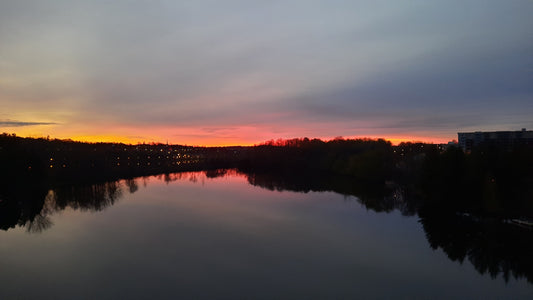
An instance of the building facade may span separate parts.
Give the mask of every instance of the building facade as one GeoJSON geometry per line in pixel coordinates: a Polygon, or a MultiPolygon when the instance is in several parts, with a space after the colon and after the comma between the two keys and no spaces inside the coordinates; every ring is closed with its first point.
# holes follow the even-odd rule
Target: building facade
{"type": "Polygon", "coordinates": [[[459,145],[465,152],[469,152],[475,147],[481,145],[489,145],[509,149],[515,146],[522,145],[533,145],[533,131],[523,128],[521,131],[513,131],[475,132],[458,132],[458,141],[459,145]]]}

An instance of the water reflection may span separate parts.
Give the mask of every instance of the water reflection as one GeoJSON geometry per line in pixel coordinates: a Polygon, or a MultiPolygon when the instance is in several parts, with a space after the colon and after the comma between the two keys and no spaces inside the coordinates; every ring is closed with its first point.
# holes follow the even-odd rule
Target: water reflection
{"type": "Polygon", "coordinates": [[[0,190],[0,228],[6,230],[18,226],[32,228],[38,231],[51,227],[51,222],[46,217],[45,203],[49,190],[45,187],[41,185],[29,185],[27,186],[6,186],[0,190]]]}
{"type": "Polygon", "coordinates": [[[368,209],[378,212],[390,212],[397,209],[404,215],[418,215],[429,243],[432,249],[442,249],[452,261],[456,261],[462,264],[466,258],[471,262],[480,274],[490,274],[493,279],[501,275],[507,283],[512,275],[515,279],[525,278],[533,284],[533,227],[519,227],[508,219],[503,219],[491,216],[477,216],[446,209],[442,210],[438,207],[432,207],[420,200],[407,189],[392,183],[388,184],[363,184],[351,181],[347,178],[314,178],[308,175],[304,177],[277,176],[270,174],[255,174],[248,177],[250,183],[270,190],[307,192],[312,191],[332,191],[343,194],[356,196],[359,202],[368,209]]]}
{"type": "Polygon", "coordinates": [[[24,227],[28,232],[37,233],[50,228],[53,224],[49,217],[54,213],[67,209],[96,212],[101,211],[113,205],[123,197],[124,193],[132,194],[138,191],[140,182],[145,188],[151,178],[168,184],[175,181],[184,180],[192,182],[202,181],[208,178],[239,176],[245,176],[235,170],[211,170],[202,172],[184,172],[168,174],[162,174],[154,176],[134,178],[90,184],[81,184],[51,188],[43,184],[6,186],[0,189],[0,229],[5,230],[17,227],[24,227]]]}
{"type": "Polygon", "coordinates": [[[317,174],[295,174],[242,173],[235,170],[211,170],[202,172],[185,172],[84,185],[78,185],[50,188],[44,185],[30,185],[5,187],[0,190],[0,228],[4,230],[21,227],[32,233],[40,233],[53,227],[52,214],[67,209],[79,211],[102,211],[114,205],[126,194],[136,193],[143,186],[147,186],[153,179],[166,184],[177,181],[188,181],[201,184],[210,179],[224,177],[228,178],[243,177],[252,185],[274,191],[291,191],[303,193],[330,191],[349,196],[357,201],[367,209],[377,212],[390,212],[397,210],[408,216],[418,215],[431,248],[443,250],[450,260],[462,263],[468,259],[480,274],[490,274],[494,279],[500,275],[507,282],[511,278],[524,278],[533,284],[533,234],[532,230],[511,225],[507,221],[495,218],[474,216],[458,212],[449,212],[443,213],[437,209],[425,206],[405,189],[393,183],[373,184],[355,181],[348,177],[324,177],[317,174]]]}
{"type": "Polygon", "coordinates": [[[324,192],[329,191],[348,196],[354,196],[354,198],[368,209],[378,212],[391,212],[398,209],[403,215],[410,216],[416,214],[417,208],[416,202],[412,201],[406,201],[405,192],[401,187],[393,183],[382,183],[358,181],[352,177],[344,176],[323,176],[318,173],[295,174],[253,173],[247,175],[248,182],[253,185],[257,186],[270,190],[304,192],[302,193],[315,192],[324,192]]]}
{"type": "Polygon", "coordinates": [[[516,279],[525,278],[533,284],[533,233],[531,229],[521,228],[509,223],[487,218],[482,218],[461,214],[443,216],[442,214],[420,211],[420,221],[423,226],[428,242],[433,249],[442,249],[451,261],[456,261],[462,264],[467,258],[480,274],[490,274],[493,279],[501,275],[507,283],[512,276],[516,279]]]}

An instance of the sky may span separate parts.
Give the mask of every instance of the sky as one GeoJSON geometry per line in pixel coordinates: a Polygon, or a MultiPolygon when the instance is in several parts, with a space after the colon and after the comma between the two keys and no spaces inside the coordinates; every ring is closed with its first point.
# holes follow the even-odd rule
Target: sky
{"type": "Polygon", "coordinates": [[[250,145],[273,139],[303,137],[328,139],[340,136],[349,138],[364,137],[441,143],[456,139],[459,131],[481,131],[533,129],[533,0],[460,0],[413,1],[383,0],[363,1],[332,0],[238,1],[234,0],[154,1],[0,0],[0,131],[30,137],[47,137],[87,141],[162,142],[192,145],[250,145]]]}

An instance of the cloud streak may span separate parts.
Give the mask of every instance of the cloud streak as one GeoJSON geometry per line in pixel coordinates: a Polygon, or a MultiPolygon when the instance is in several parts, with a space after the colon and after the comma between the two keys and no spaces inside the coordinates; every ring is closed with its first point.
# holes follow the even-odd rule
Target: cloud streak
{"type": "Polygon", "coordinates": [[[57,125],[57,123],[51,122],[30,122],[18,121],[6,120],[4,121],[0,121],[0,127],[20,127],[29,126],[48,125],[57,125]]]}

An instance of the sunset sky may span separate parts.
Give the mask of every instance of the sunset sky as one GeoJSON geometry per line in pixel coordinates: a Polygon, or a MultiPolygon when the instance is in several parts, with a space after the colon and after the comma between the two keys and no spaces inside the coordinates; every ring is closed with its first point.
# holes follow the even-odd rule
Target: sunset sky
{"type": "Polygon", "coordinates": [[[533,0],[362,1],[319,0],[251,1],[214,0],[174,1],[151,1],[1,0],[0,5],[0,132],[15,133],[20,136],[66,138],[89,141],[164,142],[194,145],[249,145],[272,139],[300,137],[332,138],[338,136],[445,142],[457,138],[457,131],[533,129],[533,0]]]}

